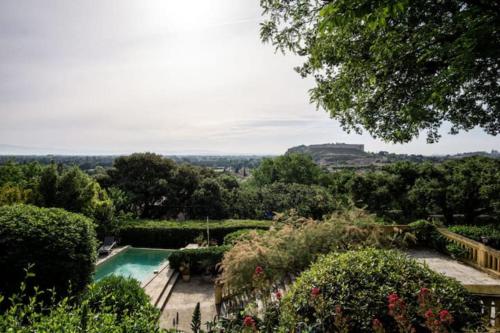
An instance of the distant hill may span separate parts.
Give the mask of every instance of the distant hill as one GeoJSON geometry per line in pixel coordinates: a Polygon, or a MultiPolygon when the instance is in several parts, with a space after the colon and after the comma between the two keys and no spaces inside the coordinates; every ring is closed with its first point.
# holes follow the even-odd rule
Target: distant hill
{"type": "Polygon", "coordinates": [[[301,153],[309,155],[313,158],[314,161],[320,165],[326,166],[335,165],[358,165],[371,164],[375,162],[372,155],[364,151],[364,145],[360,144],[332,143],[328,143],[326,144],[310,145],[308,146],[304,145],[293,147],[287,150],[286,154],[295,153],[301,153]]]}

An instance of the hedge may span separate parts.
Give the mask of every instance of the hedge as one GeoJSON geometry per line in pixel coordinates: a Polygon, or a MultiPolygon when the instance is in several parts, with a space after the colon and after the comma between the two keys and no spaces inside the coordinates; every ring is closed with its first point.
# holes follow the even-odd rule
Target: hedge
{"type": "Polygon", "coordinates": [[[194,274],[202,273],[208,271],[215,273],[216,265],[221,262],[225,252],[231,247],[225,245],[223,246],[216,246],[203,248],[178,250],[171,253],[168,260],[170,267],[178,270],[182,262],[189,263],[191,273],[194,274]]]}
{"type": "Polygon", "coordinates": [[[479,242],[483,242],[482,237],[485,237],[486,244],[497,249],[500,249],[500,229],[493,225],[478,226],[476,225],[455,225],[448,228],[451,231],[461,235],[479,242]]]}
{"type": "MultiPolygon", "coordinates": [[[[138,220],[126,222],[120,229],[119,233],[121,243],[138,247],[176,248],[180,248],[194,242],[196,238],[202,235],[206,237],[206,221],[186,221],[182,222],[170,221],[138,220]]],[[[225,220],[221,221],[213,221],[209,222],[210,230],[210,240],[222,245],[225,235],[241,229],[269,229],[272,221],[242,220],[225,220]]]]}
{"type": "Polygon", "coordinates": [[[33,265],[30,272],[36,275],[28,280],[29,285],[36,285],[43,289],[54,287],[58,293],[64,295],[70,286],[75,293],[82,291],[91,280],[96,258],[96,243],[94,227],[91,220],[81,215],[54,208],[40,208],[28,205],[0,206],[0,271],[2,275],[0,281],[0,293],[5,296],[17,291],[25,276],[25,270],[29,265],[33,265]]]}
{"type": "Polygon", "coordinates": [[[339,313],[348,320],[349,332],[372,332],[373,319],[379,320],[387,332],[399,332],[394,318],[388,311],[388,296],[392,294],[403,300],[409,321],[417,328],[416,332],[427,331],[423,328],[425,319],[422,312],[431,309],[435,313],[446,309],[454,318],[449,331],[461,331],[465,328],[480,325],[480,305],[478,300],[469,295],[462,285],[457,281],[435,272],[405,254],[395,250],[386,250],[366,249],[357,251],[350,251],[343,253],[332,253],[323,257],[315,263],[296,280],[282,301],[280,324],[282,331],[293,331],[303,323],[319,324],[328,327],[335,326],[334,320],[339,313]],[[425,306],[417,296],[423,292],[427,293],[428,299],[425,306]]]}

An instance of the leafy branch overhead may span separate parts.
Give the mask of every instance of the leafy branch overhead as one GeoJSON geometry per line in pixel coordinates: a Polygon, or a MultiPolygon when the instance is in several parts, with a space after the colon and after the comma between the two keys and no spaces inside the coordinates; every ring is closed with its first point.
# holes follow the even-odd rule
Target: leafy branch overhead
{"type": "Polygon", "coordinates": [[[311,100],[340,122],[344,130],[360,132],[364,129],[374,136],[393,142],[408,142],[422,131],[427,133],[427,141],[432,142],[439,140],[439,129],[443,122],[450,122],[452,135],[478,126],[491,135],[497,135],[500,130],[499,94],[500,74],[500,2],[486,0],[333,0],[261,0],[265,20],[261,25],[261,39],[272,44],[279,50],[305,56],[305,63],[296,70],[303,76],[313,76],[317,85],[310,91],[311,100]]]}

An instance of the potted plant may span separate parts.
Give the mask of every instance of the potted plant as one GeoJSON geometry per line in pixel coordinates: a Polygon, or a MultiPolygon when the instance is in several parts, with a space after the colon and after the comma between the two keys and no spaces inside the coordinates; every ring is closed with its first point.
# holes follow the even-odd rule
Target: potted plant
{"type": "Polygon", "coordinates": [[[186,282],[190,281],[190,264],[187,262],[183,261],[180,265],[179,270],[181,274],[182,279],[186,282]]]}

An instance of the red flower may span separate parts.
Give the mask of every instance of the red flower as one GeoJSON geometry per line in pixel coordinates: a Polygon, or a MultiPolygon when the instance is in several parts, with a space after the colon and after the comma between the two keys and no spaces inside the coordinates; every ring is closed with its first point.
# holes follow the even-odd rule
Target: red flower
{"type": "Polygon", "coordinates": [[[321,292],[319,288],[317,287],[313,287],[311,290],[311,294],[313,297],[317,297],[320,293],[321,292]]]}
{"type": "Polygon", "coordinates": [[[431,292],[430,291],[428,288],[422,287],[420,290],[419,294],[421,295],[425,295],[431,292]]]}
{"type": "Polygon", "coordinates": [[[444,309],[439,312],[439,317],[442,322],[451,322],[452,318],[452,317],[448,310],[447,310],[444,309]]]}
{"type": "Polygon", "coordinates": [[[388,297],[389,304],[390,303],[395,303],[399,300],[399,296],[395,293],[391,293],[388,297]]]}
{"type": "Polygon", "coordinates": [[[255,269],[255,275],[259,276],[259,275],[263,274],[264,271],[262,267],[261,266],[257,266],[255,269]]]}
{"type": "Polygon", "coordinates": [[[243,325],[246,327],[253,327],[255,324],[255,320],[250,316],[245,316],[243,320],[243,325]]]}
{"type": "Polygon", "coordinates": [[[282,296],[282,293],[280,291],[276,291],[275,294],[275,296],[277,300],[281,300],[282,296]]]}
{"type": "Polygon", "coordinates": [[[432,318],[434,317],[434,313],[433,313],[432,309],[428,309],[425,313],[424,315],[426,319],[432,318]]]}
{"type": "Polygon", "coordinates": [[[388,306],[389,310],[391,310],[391,311],[395,309],[396,305],[395,303],[389,303],[388,306]]]}

